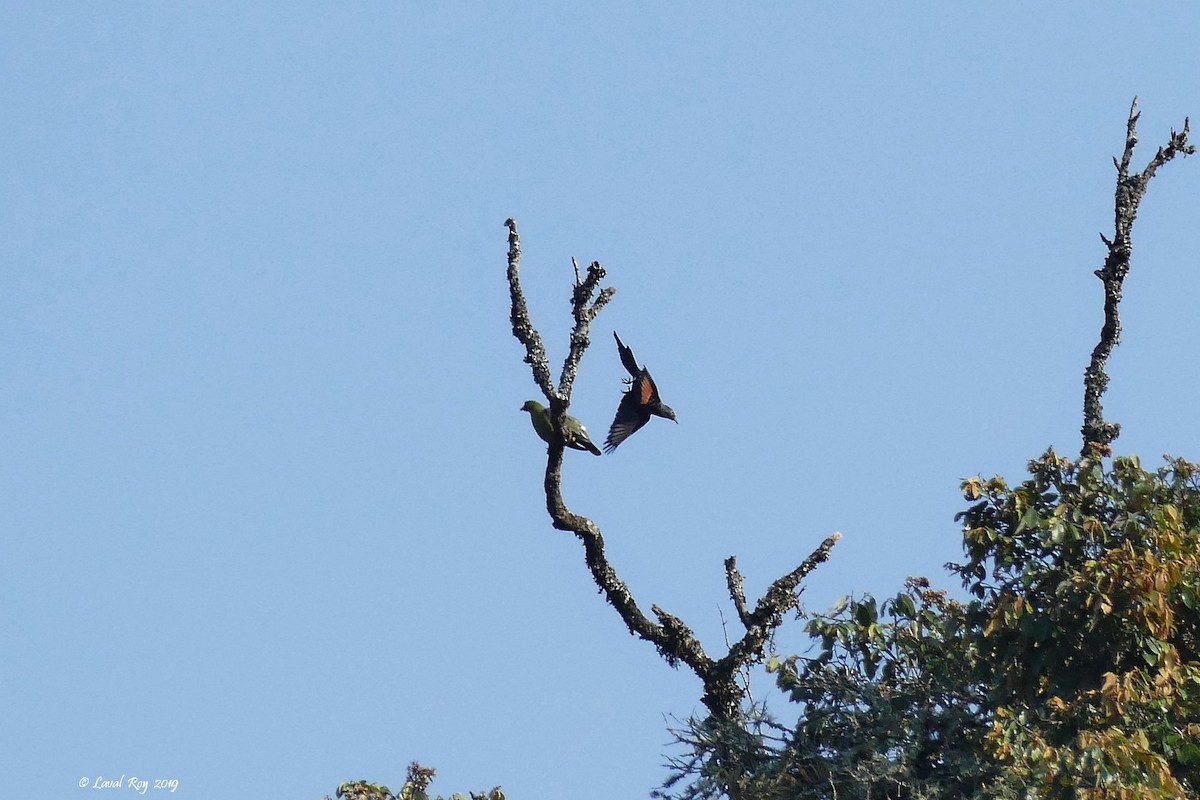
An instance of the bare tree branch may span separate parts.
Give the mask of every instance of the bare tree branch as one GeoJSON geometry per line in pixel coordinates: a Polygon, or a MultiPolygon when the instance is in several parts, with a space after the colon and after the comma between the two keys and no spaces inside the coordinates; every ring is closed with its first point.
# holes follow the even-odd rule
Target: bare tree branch
{"type": "Polygon", "coordinates": [[[572,294],[573,328],[557,391],[551,385],[548,362],[541,338],[530,320],[519,276],[520,243],[515,220],[505,221],[509,231],[508,273],[513,334],[524,346],[534,379],[550,403],[552,421],[559,434],[559,442],[550,444],[544,481],[547,509],[554,528],[574,533],[584,546],[585,561],[597,586],[620,615],[630,633],[653,644],[669,665],[686,664],[704,683],[703,701],[715,719],[733,720],[746,693],[736,680],[737,670],[762,659],[764,646],[788,610],[796,606],[798,583],[826,558],[840,534],[829,536],[797,569],[775,581],[751,613],[743,595],[742,580],[732,556],[725,563],[730,593],[746,632],[718,662],[709,657],[691,629],[680,619],[654,604],[651,608],[659,622],[651,621],[640,609],[627,585],[621,580],[607,558],[603,537],[595,522],[568,509],[561,495],[561,471],[564,453],[562,420],[571,399],[572,386],[583,354],[590,342],[588,336],[590,324],[616,292],[611,286],[596,292],[606,273],[598,262],[592,262],[583,278],[574,259],[575,283],[572,294]]]}
{"type": "Polygon", "coordinates": [[[1120,425],[1104,420],[1101,399],[1109,380],[1105,370],[1107,361],[1114,347],[1119,343],[1121,328],[1118,309],[1122,296],[1123,282],[1129,270],[1132,249],[1131,232],[1138,208],[1150,180],[1161,166],[1180,154],[1185,156],[1195,153],[1195,147],[1188,144],[1189,121],[1186,117],[1182,132],[1171,131],[1167,146],[1159,148],[1146,167],[1139,173],[1129,174],[1129,168],[1137,141],[1136,125],[1140,115],[1136,96],[1129,111],[1125,148],[1120,160],[1113,159],[1117,172],[1114,210],[1115,228],[1113,239],[1100,235],[1108,250],[1103,268],[1094,271],[1104,284],[1104,323],[1084,376],[1083,426],[1081,430],[1083,438],[1082,456],[1102,456],[1111,453],[1110,445],[1119,435],[1120,425]]]}
{"type": "Polygon", "coordinates": [[[572,303],[574,323],[570,339],[569,352],[564,364],[559,387],[560,397],[569,398],[580,360],[584,351],[590,343],[588,336],[590,323],[609,301],[616,291],[612,286],[601,290],[594,303],[587,303],[606,274],[599,262],[592,262],[588,268],[587,276],[582,283],[578,283],[578,270],[576,265],[577,282],[573,291],[572,303]]]}
{"type": "Polygon", "coordinates": [[[545,397],[550,401],[555,397],[551,383],[547,356],[540,336],[532,324],[524,297],[520,287],[519,274],[521,249],[515,220],[510,218],[505,223],[509,231],[508,269],[507,273],[510,290],[511,308],[510,317],[514,336],[526,347],[525,363],[531,366],[533,377],[545,397]]]}
{"type": "Polygon", "coordinates": [[[731,555],[724,561],[727,585],[729,592],[739,618],[744,627],[749,628],[751,624],[744,593],[744,580],[736,566],[736,556],[731,555]]]}
{"type": "MultiPolygon", "coordinates": [[[[610,287],[602,290],[593,303],[588,304],[605,272],[597,261],[589,267],[587,278],[574,287],[572,302],[574,321],[570,348],[564,364],[558,393],[551,386],[547,360],[540,336],[530,321],[519,277],[520,242],[515,220],[509,219],[505,223],[509,231],[508,275],[514,336],[526,346],[526,363],[530,364],[535,379],[550,403],[552,419],[562,438],[561,416],[569,405],[572,386],[579,362],[588,344],[588,326],[616,291],[610,287]]],[[[639,608],[630,591],[607,560],[603,539],[599,527],[589,518],[574,513],[566,506],[561,493],[561,471],[564,449],[561,444],[550,444],[544,482],[548,515],[556,529],[574,533],[584,545],[585,559],[594,581],[620,615],[631,633],[653,644],[672,666],[686,655],[672,649],[672,642],[686,639],[678,629],[671,633],[645,616],[639,608]]],[[[702,663],[694,654],[687,654],[693,660],[702,663]]]]}
{"type": "MultiPolygon", "coordinates": [[[[744,666],[760,661],[765,656],[764,649],[774,632],[782,623],[784,615],[798,604],[798,584],[817,566],[827,560],[833,547],[842,535],[835,532],[828,537],[793,571],[775,580],[768,588],[753,610],[742,620],[747,629],[743,637],[729,648],[727,655],[714,664],[705,679],[706,696],[705,703],[715,714],[714,703],[723,706],[727,712],[734,712],[740,700],[740,691],[736,691],[735,674],[744,666]]],[[[727,579],[734,558],[726,559],[727,579]]]]}

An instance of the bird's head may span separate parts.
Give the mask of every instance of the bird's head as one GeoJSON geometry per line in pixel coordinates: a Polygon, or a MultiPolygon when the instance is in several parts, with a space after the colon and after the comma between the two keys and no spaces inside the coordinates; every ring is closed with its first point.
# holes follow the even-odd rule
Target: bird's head
{"type": "Polygon", "coordinates": [[[532,413],[539,413],[545,410],[544,406],[535,400],[527,400],[520,410],[532,413]]]}
{"type": "Polygon", "coordinates": [[[669,406],[659,403],[658,409],[653,412],[659,416],[675,421],[678,424],[675,413],[669,406]]]}

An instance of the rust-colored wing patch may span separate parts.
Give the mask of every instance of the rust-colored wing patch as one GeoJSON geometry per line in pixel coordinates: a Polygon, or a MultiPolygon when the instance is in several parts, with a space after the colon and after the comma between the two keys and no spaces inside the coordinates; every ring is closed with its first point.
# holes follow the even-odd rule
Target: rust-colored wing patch
{"type": "Polygon", "coordinates": [[[651,402],[656,393],[655,386],[648,373],[643,371],[636,380],[636,389],[638,396],[639,405],[646,405],[651,402]]]}

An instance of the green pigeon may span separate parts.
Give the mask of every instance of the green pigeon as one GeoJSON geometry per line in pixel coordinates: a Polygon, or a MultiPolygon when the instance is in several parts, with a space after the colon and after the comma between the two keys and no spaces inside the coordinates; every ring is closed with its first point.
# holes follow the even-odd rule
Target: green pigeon
{"type": "Polygon", "coordinates": [[[674,411],[661,400],[656,386],[645,366],[639,366],[630,348],[623,343],[614,330],[614,335],[622,364],[632,377],[626,381],[631,386],[623,395],[614,419],[606,438],[605,451],[610,453],[626,439],[646,424],[653,415],[678,422],[674,411]]]}
{"type": "MultiPolygon", "coordinates": [[[[572,449],[591,452],[595,455],[601,455],[601,451],[589,438],[585,426],[578,420],[568,415],[564,415],[566,434],[565,446],[572,449]]],[[[528,400],[524,404],[520,410],[529,412],[532,424],[536,432],[543,441],[550,443],[554,437],[554,431],[549,410],[536,400],[528,400]]]]}

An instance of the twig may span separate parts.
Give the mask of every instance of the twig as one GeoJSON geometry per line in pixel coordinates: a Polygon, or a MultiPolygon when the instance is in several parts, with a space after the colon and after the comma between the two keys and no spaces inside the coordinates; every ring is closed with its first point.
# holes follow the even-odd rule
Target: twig
{"type": "Polygon", "coordinates": [[[1105,370],[1107,361],[1114,347],[1119,343],[1121,330],[1118,307],[1122,297],[1123,282],[1129,270],[1132,249],[1131,234],[1139,206],[1150,180],[1160,167],[1178,155],[1192,155],[1196,148],[1188,143],[1189,121],[1186,117],[1182,131],[1172,131],[1167,146],[1159,148],[1146,167],[1139,173],[1129,174],[1129,167],[1137,141],[1136,125],[1140,115],[1136,96],[1131,105],[1127,125],[1126,143],[1120,160],[1113,159],[1117,174],[1114,209],[1114,235],[1112,239],[1100,234],[1108,250],[1103,268],[1094,271],[1104,284],[1104,323],[1084,376],[1083,424],[1081,430],[1083,438],[1082,457],[1111,454],[1111,444],[1119,435],[1120,425],[1104,420],[1101,399],[1109,380],[1105,370]]]}
{"type": "Polygon", "coordinates": [[[572,298],[574,324],[570,338],[570,348],[560,377],[559,394],[565,398],[569,398],[580,360],[585,350],[590,343],[588,336],[590,323],[609,301],[615,293],[615,287],[607,287],[600,291],[595,301],[589,304],[591,297],[606,274],[599,262],[593,262],[588,267],[587,276],[582,282],[575,285],[572,298]]]}
{"type": "Polygon", "coordinates": [[[736,566],[736,556],[731,555],[724,562],[728,590],[739,618],[744,627],[749,628],[751,623],[744,593],[744,580],[736,566]]]}

